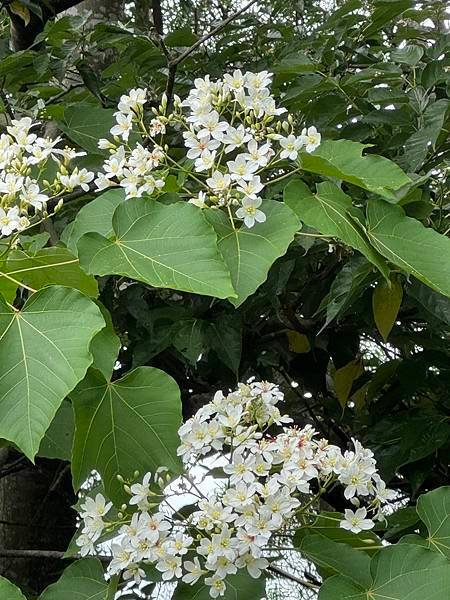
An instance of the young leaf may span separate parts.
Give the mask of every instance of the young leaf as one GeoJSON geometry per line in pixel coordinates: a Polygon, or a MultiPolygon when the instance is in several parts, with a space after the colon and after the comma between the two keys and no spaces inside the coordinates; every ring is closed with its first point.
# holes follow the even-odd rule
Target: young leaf
{"type": "Polygon", "coordinates": [[[270,268],[274,261],[285,253],[300,225],[298,219],[292,211],[282,203],[268,200],[261,206],[267,218],[265,223],[257,223],[251,230],[245,227],[233,228],[228,217],[222,211],[212,210],[206,211],[206,217],[216,231],[218,238],[218,246],[231,273],[232,282],[238,298],[230,300],[235,307],[240,306],[266,279],[270,268]]]}
{"type": "Polygon", "coordinates": [[[77,490],[93,468],[101,474],[107,496],[120,505],[127,498],[122,486],[117,479],[117,474],[132,480],[137,469],[142,477],[147,471],[155,472],[158,467],[165,466],[172,472],[180,472],[180,461],[175,452],[179,444],[178,429],[181,423],[181,405],[179,388],[171,377],[159,369],[148,367],[139,367],[115,382],[108,381],[98,370],[91,369],[86,377],[71,394],[75,415],[76,429],[72,457],[72,469],[74,485],[77,490]]]}
{"type": "Polygon", "coordinates": [[[372,297],[372,303],[374,319],[378,329],[385,342],[395,322],[400,308],[403,296],[403,289],[401,283],[395,278],[391,278],[390,286],[386,281],[380,281],[374,289],[372,297]]]}
{"type": "Polygon", "coordinates": [[[169,288],[222,298],[235,297],[229,273],[217,249],[216,236],[200,210],[188,203],[178,203],[166,206],[149,199],[141,198],[118,206],[113,217],[114,239],[110,240],[96,233],[85,234],[78,242],[80,263],[86,272],[98,275],[119,274],[144,282],[156,287],[169,288]]]}
{"type": "Polygon", "coordinates": [[[97,306],[79,291],[52,285],[32,295],[21,311],[12,310],[0,297],[0,436],[14,443],[32,460],[38,449],[41,441],[63,399],[84,376],[92,360],[89,347],[92,338],[104,327],[105,323],[97,306]]]}

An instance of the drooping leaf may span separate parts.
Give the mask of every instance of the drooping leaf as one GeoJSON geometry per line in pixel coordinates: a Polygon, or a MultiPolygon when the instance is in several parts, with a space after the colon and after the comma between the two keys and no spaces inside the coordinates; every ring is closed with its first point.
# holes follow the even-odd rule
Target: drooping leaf
{"type": "Polygon", "coordinates": [[[38,453],[39,456],[49,458],[70,461],[73,441],[74,429],[74,417],[71,403],[67,400],[63,400],[54,417],[41,442],[38,453]]]}
{"type": "Polygon", "coordinates": [[[176,452],[179,442],[177,431],[181,423],[181,413],[180,392],[174,380],[164,372],[150,367],[139,367],[118,380],[110,383],[98,370],[91,369],[86,377],[71,394],[75,415],[76,428],[72,458],[72,469],[74,485],[78,490],[92,469],[96,469],[101,474],[107,496],[120,504],[127,498],[122,486],[117,479],[117,474],[126,478],[133,478],[136,469],[143,476],[147,471],[155,472],[158,467],[165,466],[173,472],[180,472],[180,462],[176,452]]]}
{"type": "MultiPolygon", "coordinates": [[[[265,594],[265,583],[263,575],[257,579],[252,578],[245,569],[241,569],[234,575],[227,576],[225,580],[226,586],[226,590],[223,596],[219,596],[225,600],[260,600],[265,594]]],[[[172,597],[172,600],[210,600],[210,587],[200,581],[193,586],[181,582],[178,584],[172,597]]]]}
{"type": "Polygon", "coordinates": [[[450,239],[425,226],[414,218],[406,217],[401,207],[388,204],[380,200],[370,200],[367,209],[367,232],[370,239],[373,244],[381,254],[408,273],[413,275],[432,288],[446,296],[450,296],[450,262],[441,258],[450,255],[450,239]]]}
{"type": "Polygon", "coordinates": [[[0,576],[0,595],[3,600],[26,600],[25,596],[22,594],[21,590],[8,580],[5,578],[0,576]]]}
{"type": "Polygon", "coordinates": [[[78,598],[76,600],[108,600],[108,583],[105,581],[103,568],[101,562],[95,558],[85,558],[75,562],[65,569],[59,580],[46,588],[39,598],[39,600],[66,600],[78,598]]]}
{"type": "Polygon", "coordinates": [[[363,30],[361,35],[365,38],[371,37],[374,34],[381,29],[387,24],[392,22],[399,15],[412,6],[412,0],[376,0],[374,3],[374,9],[369,22],[363,30]]]}
{"type": "Polygon", "coordinates": [[[418,305],[424,309],[427,314],[438,319],[444,323],[450,326],[450,299],[447,297],[434,291],[427,286],[416,280],[411,285],[407,287],[407,295],[412,298],[418,305]]]}
{"type": "Polygon", "coordinates": [[[205,221],[202,211],[187,203],[164,205],[152,200],[142,198],[118,206],[113,217],[114,238],[110,240],[96,233],[85,234],[78,242],[80,263],[87,272],[98,275],[119,274],[144,282],[156,287],[171,288],[221,298],[226,298],[235,295],[228,271],[217,249],[216,237],[210,225],[205,221]]]}
{"type": "Polygon", "coordinates": [[[336,575],[326,580],[320,590],[320,600],[369,600],[407,600],[442,600],[450,594],[450,571],[449,562],[439,554],[422,547],[408,544],[400,544],[384,548],[371,560],[371,570],[372,580],[369,585],[362,586],[354,582],[348,577],[336,575]]]}
{"type": "Polygon", "coordinates": [[[5,266],[0,269],[0,291],[9,302],[13,301],[15,294],[10,287],[11,278],[23,283],[36,290],[40,289],[48,285],[64,285],[79,290],[89,296],[94,297],[98,296],[98,287],[95,278],[87,274],[80,268],[78,259],[65,248],[50,247],[39,250],[35,255],[18,249],[9,253],[5,266]]]}
{"type": "Polygon", "coordinates": [[[353,184],[377,194],[392,202],[398,202],[394,191],[411,182],[410,178],[393,162],[383,157],[372,154],[362,155],[363,151],[370,146],[347,140],[326,140],[311,154],[301,153],[301,169],[329,177],[334,177],[353,184]]]}
{"type": "Polygon", "coordinates": [[[354,381],[360,377],[364,371],[364,368],[361,359],[354,359],[344,366],[336,370],[334,377],[334,382],[335,392],[343,410],[345,409],[354,381]]]}
{"type": "Polygon", "coordinates": [[[81,208],[74,220],[66,228],[62,234],[61,239],[73,254],[78,255],[77,242],[85,233],[94,232],[98,233],[107,238],[113,234],[112,220],[114,212],[118,205],[125,201],[125,191],[121,188],[108,190],[81,208]]]}
{"type": "Polygon", "coordinates": [[[218,246],[230,271],[233,285],[238,297],[230,300],[235,307],[240,306],[266,279],[270,268],[274,261],[285,253],[299,227],[298,219],[290,209],[282,203],[273,201],[267,201],[261,206],[266,215],[266,222],[256,224],[253,228],[249,229],[243,226],[238,229],[233,229],[229,219],[222,211],[210,210],[206,212],[207,219],[213,225],[218,237],[218,246]]]}
{"type": "Polygon", "coordinates": [[[385,281],[379,282],[375,288],[372,297],[372,304],[374,317],[378,330],[385,341],[386,341],[395,322],[400,308],[403,296],[403,288],[397,278],[391,278],[390,285],[385,281]]]}
{"type": "Polygon", "coordinates": [[[385,261],[371,245],[360,224],[349,212],[352,207],[351,198],[331,182],[324,182],[317,185],[317,194],[312,194],[304,182],[298,179],[294,179],[286,187],[284,191],[284,198],[287,205],[294,210],[301,220],[321,233],[341,240],[346,244],[358,250],[386,276],[388,271],[385,261]]]}
{"type": "Polygon", "coordinates": [[[32,460],[37,451],[41,441],[63,399],[84,376],[92,360],[89,350],[91,340],[104,326],[104,321],[98,308],[93,302],[76,290],[58,286],[50,286],[32,295],[21,311],[13,311],[0,297],[0,436],[14,443],[32,460]]]}

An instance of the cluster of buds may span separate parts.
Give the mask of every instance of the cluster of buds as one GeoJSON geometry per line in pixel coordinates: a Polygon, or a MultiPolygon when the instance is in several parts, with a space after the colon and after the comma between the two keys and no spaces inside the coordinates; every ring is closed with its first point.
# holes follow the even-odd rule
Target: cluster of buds
{"type": "Polygon", "coordinates": [[[308,425],[301,429],[287,425],[293,420],[281,413],[277,405],[283,400],[283,394],[276,385],[264,381],[238,385],[238,389],[225,395],[220,391],[178,430],[181,442],[178,451],[185,466],[182,488],[193,501],[193,509],[187,517],[173,506],[174,484],[167,473],[146,474],[142,482],[124,486],[131,496],[128,505],[122,505],[118,522],[105,517],[112,507],[100,493],[95,499],[88,498],[82,508],[83,528],[77,542],[83,555],[95,553],[104,530],[116,527],[117,537],[112,546],[113,556],[108,568],[109,575],[123,573],[124,579],[134,579],[138,584],[145,575],[144,566],[151,564],[160,572],[164,581],[182,580],[192,585],[201,580],[209,588],[212,599],[225,594],[228,576],[244,568],[251,577],[258,578],[269,566],[267,550],[271,542],[280,532],[294,523],[309,522],[314,515],[321,495],[336,483],[343,486],[345,496],[357,510],[347,509],[341,527],[356,533],[374,526],[374,520],[382,518],[382,505],[394,497],[378,474],[372,452],[355,440],[353,449],[344,451],[322,438],[308,425]],[[201,484],[195,481],[194,471],[203,462],[216,483],[203,490],[201,484]],[[211,469],[211,457],[221,461],[221,466],[211,469]]]}

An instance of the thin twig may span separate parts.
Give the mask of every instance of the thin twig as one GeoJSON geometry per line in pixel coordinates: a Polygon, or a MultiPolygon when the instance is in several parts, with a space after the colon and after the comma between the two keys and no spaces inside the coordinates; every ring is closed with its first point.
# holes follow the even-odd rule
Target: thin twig
{"type": "Polygon", "coordinates": [[[303,586],[314,590],[318,590],[320,586],[314,584],[304,579],[302,579],[284,570],[277,566],[272,564],[268,568],[268,570],[276,574],[291,580],[303,586]]]}
{"type": "Polygon", "coordinates": [[[176,73],[178,65],[182,62],[206,41],[215,35],[225,27],[232,21],[250,8],[258,0],[251,0],[251,1],[222,21],[217,26],[197,40],[196,42],[177,57],[171,60],[168,65],[169,69],[168,78],[165,92],[168,99],[168,105],[170,105],[172,99],[176,73]]]}
{"type": "MultiPolygon", "coordinates": [[[[54,559],[69,560],[76,560],[80,557],[78,555],[72,556],[66,556],[65,552],[54,550],[33,550],[11,549],[0,548],[0,557],[21,558],[27,559],[28,558],[54,559]]],[[[99,555],[95,555],[101,562],[110,562],[111,557],[99,555]]]]}

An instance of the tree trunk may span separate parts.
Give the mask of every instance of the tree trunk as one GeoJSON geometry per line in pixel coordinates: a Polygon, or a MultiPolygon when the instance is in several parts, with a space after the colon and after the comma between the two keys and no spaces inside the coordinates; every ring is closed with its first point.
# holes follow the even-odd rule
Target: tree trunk
{"type": "MultiPolygon", "coordinates": [[[[7,557],[1,555],[2,550],[54,550],[65,551],[76,529],[76,512],[70,507],[77,501],[73,491],[68,463],[62,461],[37,458],[35,467],[24,458],[21,470],[10,473],[0,479],[0,574],[13,582],[32,597],[39,594],[45,587],[57,579],[69,561],[37,557],[7,557]]],[[[17,451],[2,448],[3,466],[14,464],[21,456],[17,451]]]]}

